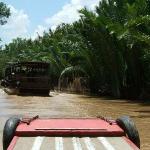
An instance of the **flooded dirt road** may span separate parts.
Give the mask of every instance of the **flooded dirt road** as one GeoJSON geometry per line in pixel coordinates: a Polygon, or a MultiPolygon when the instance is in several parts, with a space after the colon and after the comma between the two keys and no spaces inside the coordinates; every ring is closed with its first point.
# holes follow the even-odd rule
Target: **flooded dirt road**
{"type": "MultiPolygon", "coordinates": [[[[2,133],[4,124],[7,119],[12,116],[18,116],[20,117],[25,115],[28,116],[40,115],[42,117],[88,117],[105,116],[109,117],[116,118],[122,115],[128,115],[132,117],[136,124],[138,129],[139,129],[141,140],[141,149],[144,150],[150,150],[150,132],[149,134],[150,128],[150,105],[148,104],[135,103],[131,103],[131,101],[123,100],[117,100],[102,98],[92,97],[80,95],[73,94],[57,93],[51,93],[51,97],[29,96],[17,96],[13,95],[9,96],[6,94],[1,90],[0,91],[0,141],[2,141],[2,133]]],[[[0,142],[0,149],[2,149],[2,142],[0,142]]]]}

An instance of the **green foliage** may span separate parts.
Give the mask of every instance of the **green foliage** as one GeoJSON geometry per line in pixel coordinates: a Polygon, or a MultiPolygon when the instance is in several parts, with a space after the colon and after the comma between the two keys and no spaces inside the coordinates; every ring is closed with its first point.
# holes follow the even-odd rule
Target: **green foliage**
{"type": "MultiPolygon", "coordinates": [[[[7,5],[2,2],[0,2],[0,25],[4,25],[7,21],[7,19],[10,15],[10,9],[6,6],[7,5]]],[[[7,52],[2,51],[2,48],[0,44],[0,78],[2,78],[2,75],[3,69],[5,66],[5,61],[6,63],[9,59],[7,56],[7,52]]],[[[0,41],[1,43],[1,39],[0,37],[0,41]]]]}
{"type": "Polygon", "coordinates": [[[50,30],[43,35],[34,40],[30,39],[23,39],[17,38],[7,45],[1,51],[1,56],[0,61],[3,64],[8,61],[45,61],[51,63],[51,74],[54,80],[54,84],[57,84],[59,78],[66,76],[88,76],[91,92],[98,93],[100,92],[112,95],[118,98],[122,97],[133,98],[139,98],[150,97],[148,93],[150,92],[150,37],[150,0],[101,0],[95,11],[90,11],[86,8],[80,9],[80,19],[72,24],[62,24],[57,27],[55,31],[50,30]]]}
{"type": "Polygon", "coordinates": [[[0,25],[4,25],[7,21],[6,19],[10,16],[10,9],[6,6],[7,5],[2,2],[0,2],[0,25]]]}

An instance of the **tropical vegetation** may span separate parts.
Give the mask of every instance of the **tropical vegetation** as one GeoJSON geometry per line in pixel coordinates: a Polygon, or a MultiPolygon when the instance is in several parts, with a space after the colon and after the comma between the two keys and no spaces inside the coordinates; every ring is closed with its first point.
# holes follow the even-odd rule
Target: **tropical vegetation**
{"type": "Polygon", "coordinates": [[[78,76],[82,71],[82,76],[86,76],[89,80],[89,88],[92,93],[107,94],[119,98],[150,98],[150,30],[150,0],[100,0],[98,7],[97,5],[94,12],[85,8],[79,11],[80,15],[80,19],[72,24],[61,24],[54,30],[49,29],[49,31],[44,32],[43,36],[38,36],[35,40],[19,38],[15,39],[0,50],[0,76],[2,76],[2,69],[8,61],[46,61],[51,63],[52,76],[56,85],[59,78],[64,75],[72,73],[73,75],[78,76]]]}

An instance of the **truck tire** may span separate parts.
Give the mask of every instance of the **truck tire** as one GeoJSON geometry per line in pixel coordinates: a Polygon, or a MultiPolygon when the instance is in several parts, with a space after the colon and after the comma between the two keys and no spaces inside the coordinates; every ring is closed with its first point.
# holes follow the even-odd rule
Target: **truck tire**
{"type": "Polygon", "coordinates": [[[116,120],[116,121],[119,126],[124,130],[130,140],[139,148],[140,148],[140,140],[138,131],[134,123],[131,119],[131,118],[127,116],[123,116],[119,118],[116,120]]]}
{"type": "Polygon", "coordinates": [[[15,132],[15,131],[17,127],[20,122],[20,119],[18,118],[11,117],[13,118],[8,119],[5,124],[3,132],[3,150],[7,150],[8,147],[14,136],[15,132]]]}

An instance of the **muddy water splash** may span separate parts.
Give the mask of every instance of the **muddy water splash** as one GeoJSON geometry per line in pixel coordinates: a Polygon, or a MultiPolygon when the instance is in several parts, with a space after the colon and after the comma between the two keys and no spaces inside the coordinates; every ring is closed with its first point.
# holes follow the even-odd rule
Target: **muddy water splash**
{"type": "MultiPolygon", "coordinates": [[[[51,93],[51,96],[49,97],[27,96],[23,96],[7,95],[0,90],[0,142],[2,137],[2,132],[4,124],[7,119],[12,116],[22,116],[26,115],[29,116],[33,116],[38,114],[43,117],[88,117],[105,116],[109,117],[116,118],[122,115],[128,115],[132,117],[136,124],[138,129],[139,129],[141,140],[141,149],[144,150],[150,150],[150,133],[149,135],[150,127],[150,105],[147,104],[133,103],[131,101],[123,100],[118,100],[102,98],[71,94],[59,93],[51,93]]],[[[2,146],[2,145],[1,141],[0,144],[0,150],[2,146]]]]}

